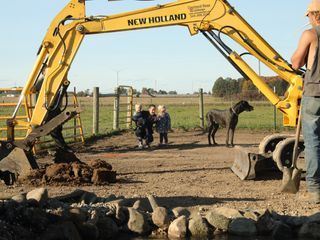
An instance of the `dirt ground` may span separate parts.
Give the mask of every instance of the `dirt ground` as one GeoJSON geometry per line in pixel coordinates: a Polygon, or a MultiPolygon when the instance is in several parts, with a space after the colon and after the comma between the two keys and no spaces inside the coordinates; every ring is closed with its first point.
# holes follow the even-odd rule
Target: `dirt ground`
{"type": "MultiPolygon", "coordinates": [[[[84,162],[94,159],[105,160],[112,165],[117,174],[117,183],[103,186],[88,185],[84,186],[75,186],[71,185],[61,186],[47,186],[50,196],[65,194],[79,188],[96,193],[98,196],[105,197],[111,194],[133,199],[145,198],[149,194],[153,194],[158,197],[159,203],[172,208],[177,206],[209,209],[213,207],[222,206],[240,209],[269,209],[274,210],[281,214],[294,215],[308,215],[319,211],[319,206],[299,202],[294,195],[281,193],[279,189],[281,185],[282,174],[274,174],[259,178],[259,180],[241,181],[230,169],[234,159],[234,148],[224,147],[225,131],[221,130],[217,133],[217,142],[222,144],[213,148],[207,145],[207,137],[199,131],[182,132],[178,130],[169,134],[170,145],[166,147],[156,147],[159,140],[156,133],[155,141],[151,149],[137,150],[134,136],[131,132],[98,140],[93,144],[78,148],[77,156],[84,162]]],[[[240,130],[235,134],[235,144],[257,150],[259,142],[269,133],[257,133],[240,130]]],[[[30,190],[35,187],[30,185],[8,187],[1,185],[0,191],[7,194],[14,194],[30,190]]],[[[305,181],[301,182],[300,192],[305,191],[305,181]]],[[[48,161],[49,157],[38,159],[39,163],[48,161]]]]}

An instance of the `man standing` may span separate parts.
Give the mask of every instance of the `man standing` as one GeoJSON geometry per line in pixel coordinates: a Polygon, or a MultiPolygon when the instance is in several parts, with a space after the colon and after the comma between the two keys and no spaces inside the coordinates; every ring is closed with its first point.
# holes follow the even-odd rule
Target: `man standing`
{"type": "Polygon", "coordinates": [[[320,0],[312,0],[308,7],[306,14],[312,27],[312,28],[304,31],[301,36],[298,46],[291,59],[292,67],[296,70],[305,65],[306,65],[307,69],[304,79],[304,88],[302,100],[302,110],[301,114],[302,124],[302,130],[304,138],[306,166],[306,179],[308,192],[299,196],[299,199],[302,200],[314,203],[320,203],[320,46],[320,0]]]}

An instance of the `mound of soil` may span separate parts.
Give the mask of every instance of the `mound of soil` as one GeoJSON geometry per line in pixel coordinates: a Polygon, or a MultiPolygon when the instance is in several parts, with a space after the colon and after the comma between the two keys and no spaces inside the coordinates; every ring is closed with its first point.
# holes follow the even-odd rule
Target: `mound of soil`
{"type": "Polygon", "coordinates": [[[116,182],[116,172],[112,170],[112,166],[106,162],[102,160],[98,159],[99,160],[92,160],[87,164],[82,162],[60,163],[55,163],[46,165],[42,168],[36,170],[32,170],[30,174],[24,178],[19,180],[19,183],[23,184],[23,183],[27,182],[33,185],[39,185],[44,184],[48,185],[53,184],[51,185],[59,184],[57,185],[71,184],[96,184],[96,185],[112,183],[116,182]]]}

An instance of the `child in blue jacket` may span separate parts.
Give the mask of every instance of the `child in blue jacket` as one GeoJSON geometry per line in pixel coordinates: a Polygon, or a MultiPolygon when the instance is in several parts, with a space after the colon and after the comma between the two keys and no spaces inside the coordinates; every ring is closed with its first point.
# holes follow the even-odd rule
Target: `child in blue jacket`
{"type": "Polygon", "coordinates": [[[169,113],[166,111],[166,107],[163,105],[159,105],[158,108],[158,116],[156,126],[157,132],[159,133],[160,137],[160,141],[159,145],[168,144],[168,133],[170,129],[171,131],[171,121],[169,113]]]}

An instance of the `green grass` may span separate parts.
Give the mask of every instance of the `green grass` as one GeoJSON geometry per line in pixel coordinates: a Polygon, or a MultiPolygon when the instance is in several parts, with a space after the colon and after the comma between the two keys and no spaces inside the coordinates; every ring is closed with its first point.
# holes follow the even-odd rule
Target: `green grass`
{"type": "MultiPolygon", "coordinates": [[[[259,131],[267,131],[274,130],[274,107],[267,102],[251,102],[255,109],[251,112],[245,112],[240,115],[239,119],[238,128],[243,129],[247,129],[259,131]]],[[[195,128],[200,126],[199,107],[197,101],[185,103],[186,101],[181,100],[179,104],[177,100],[165,103],[166,106],[170,114],[173,128],[179,128],[187,130],[195,128]]],[[[112,130],[113,120],[113,105],[112,105],[100,100],[100,118],[99,125],[100,133],[104,134],[112,130]]],[[[81,115],[84,129],[86,136],[90,136],[92,132],[92,105],[87,103],[87,101],[81,104],[85,111],[81,115]]],[[[220,102],[214,103],[206,102],[204,108],[204,113],[213,108],[222,109],[228,108],[234,103],[228,102],[220,102]]],[[[283,130],[282,121],[282,115],[278,110],[276,113],[276,126],[278,131],[283,130]]],[[[167,100],[163,99],[153,99],[153,101],[156,105],[161,104],[167,100]]],[[[125,113],[121,113],[119,117],[125,117],[125,113]]],[[[120,127],[125,128],[125,124],[121,124],[120,127]]],[[[151,102],[145,102],[145,107],[151,102]]]]}
{"type": "MultiPolygon", "coordinates": [[[[199,110],[198,101],[199,103],[198,97],[194,96],[188,97],[178,97],[166,98],[160,97],[154,98],[146,97],[134,99],[134,103],[138,102],[143,104],[146,109],[149,104],[152,103],[156,105],[165,104],[170,114],[173,128],[179,128],[187,130],[195,128],[200,126],[199,110]]],[[[256,131],[274,131],[274,107],[268,102],[263,102],[258,101],[249,103],[255,107],[254,111],[242,113],[239,118],[238,128],[243,129],[248,129],[256,131]]],[[[100,108],[99,131],[101,135],[112,133],[113,121],[113,98],[109,97],[104,98],[100,98],[100,108]]],[[[81,115],[82,125],[86,139],[92,136],[93,121],[92,98],[78,98],[82,109],[81,115]]],[[[208,96],[206,96],[204,100],[204,113],[213,108],[222,109],[228,108],[237,102],[226,101],[208,96]]],[[[284,129],[282,125],[282,114],[277,110],[276,121],[277,130],[280,131],[284,129]]],[[[8,108],[0,107],[0,115],[10,115],[13,111],[13,107],[8,108]]],[[[73,120],[70,120],[65,126],[73,126],[73,120]]],[[[73,135],[73,130],[69,130],[64,135],[73,135]]],[[[120,118],[125,118],[126,112],[120,113],[120,118]]],[[[123,96],[121,99],[121,103],[125,103],[127,99],[123,96]]],[[[1,119],[0,126],[5,126],[5,121],[1,119]]],[[[124,123],[119,126],[122,129],[126,128],[124,123]]],[[[0,137],[5,137],[5,133],[3,130],[0,137]]],[[[123,105],[122,111],[126,109],[123,105]]],[[[22,134],[17,131],[17,135],[22,134]]],[[[23,114],[22,110],[19,114],[23,114]]],[[[121,119],[121,121],[125,121],[125,119],[121,119]]]]}

